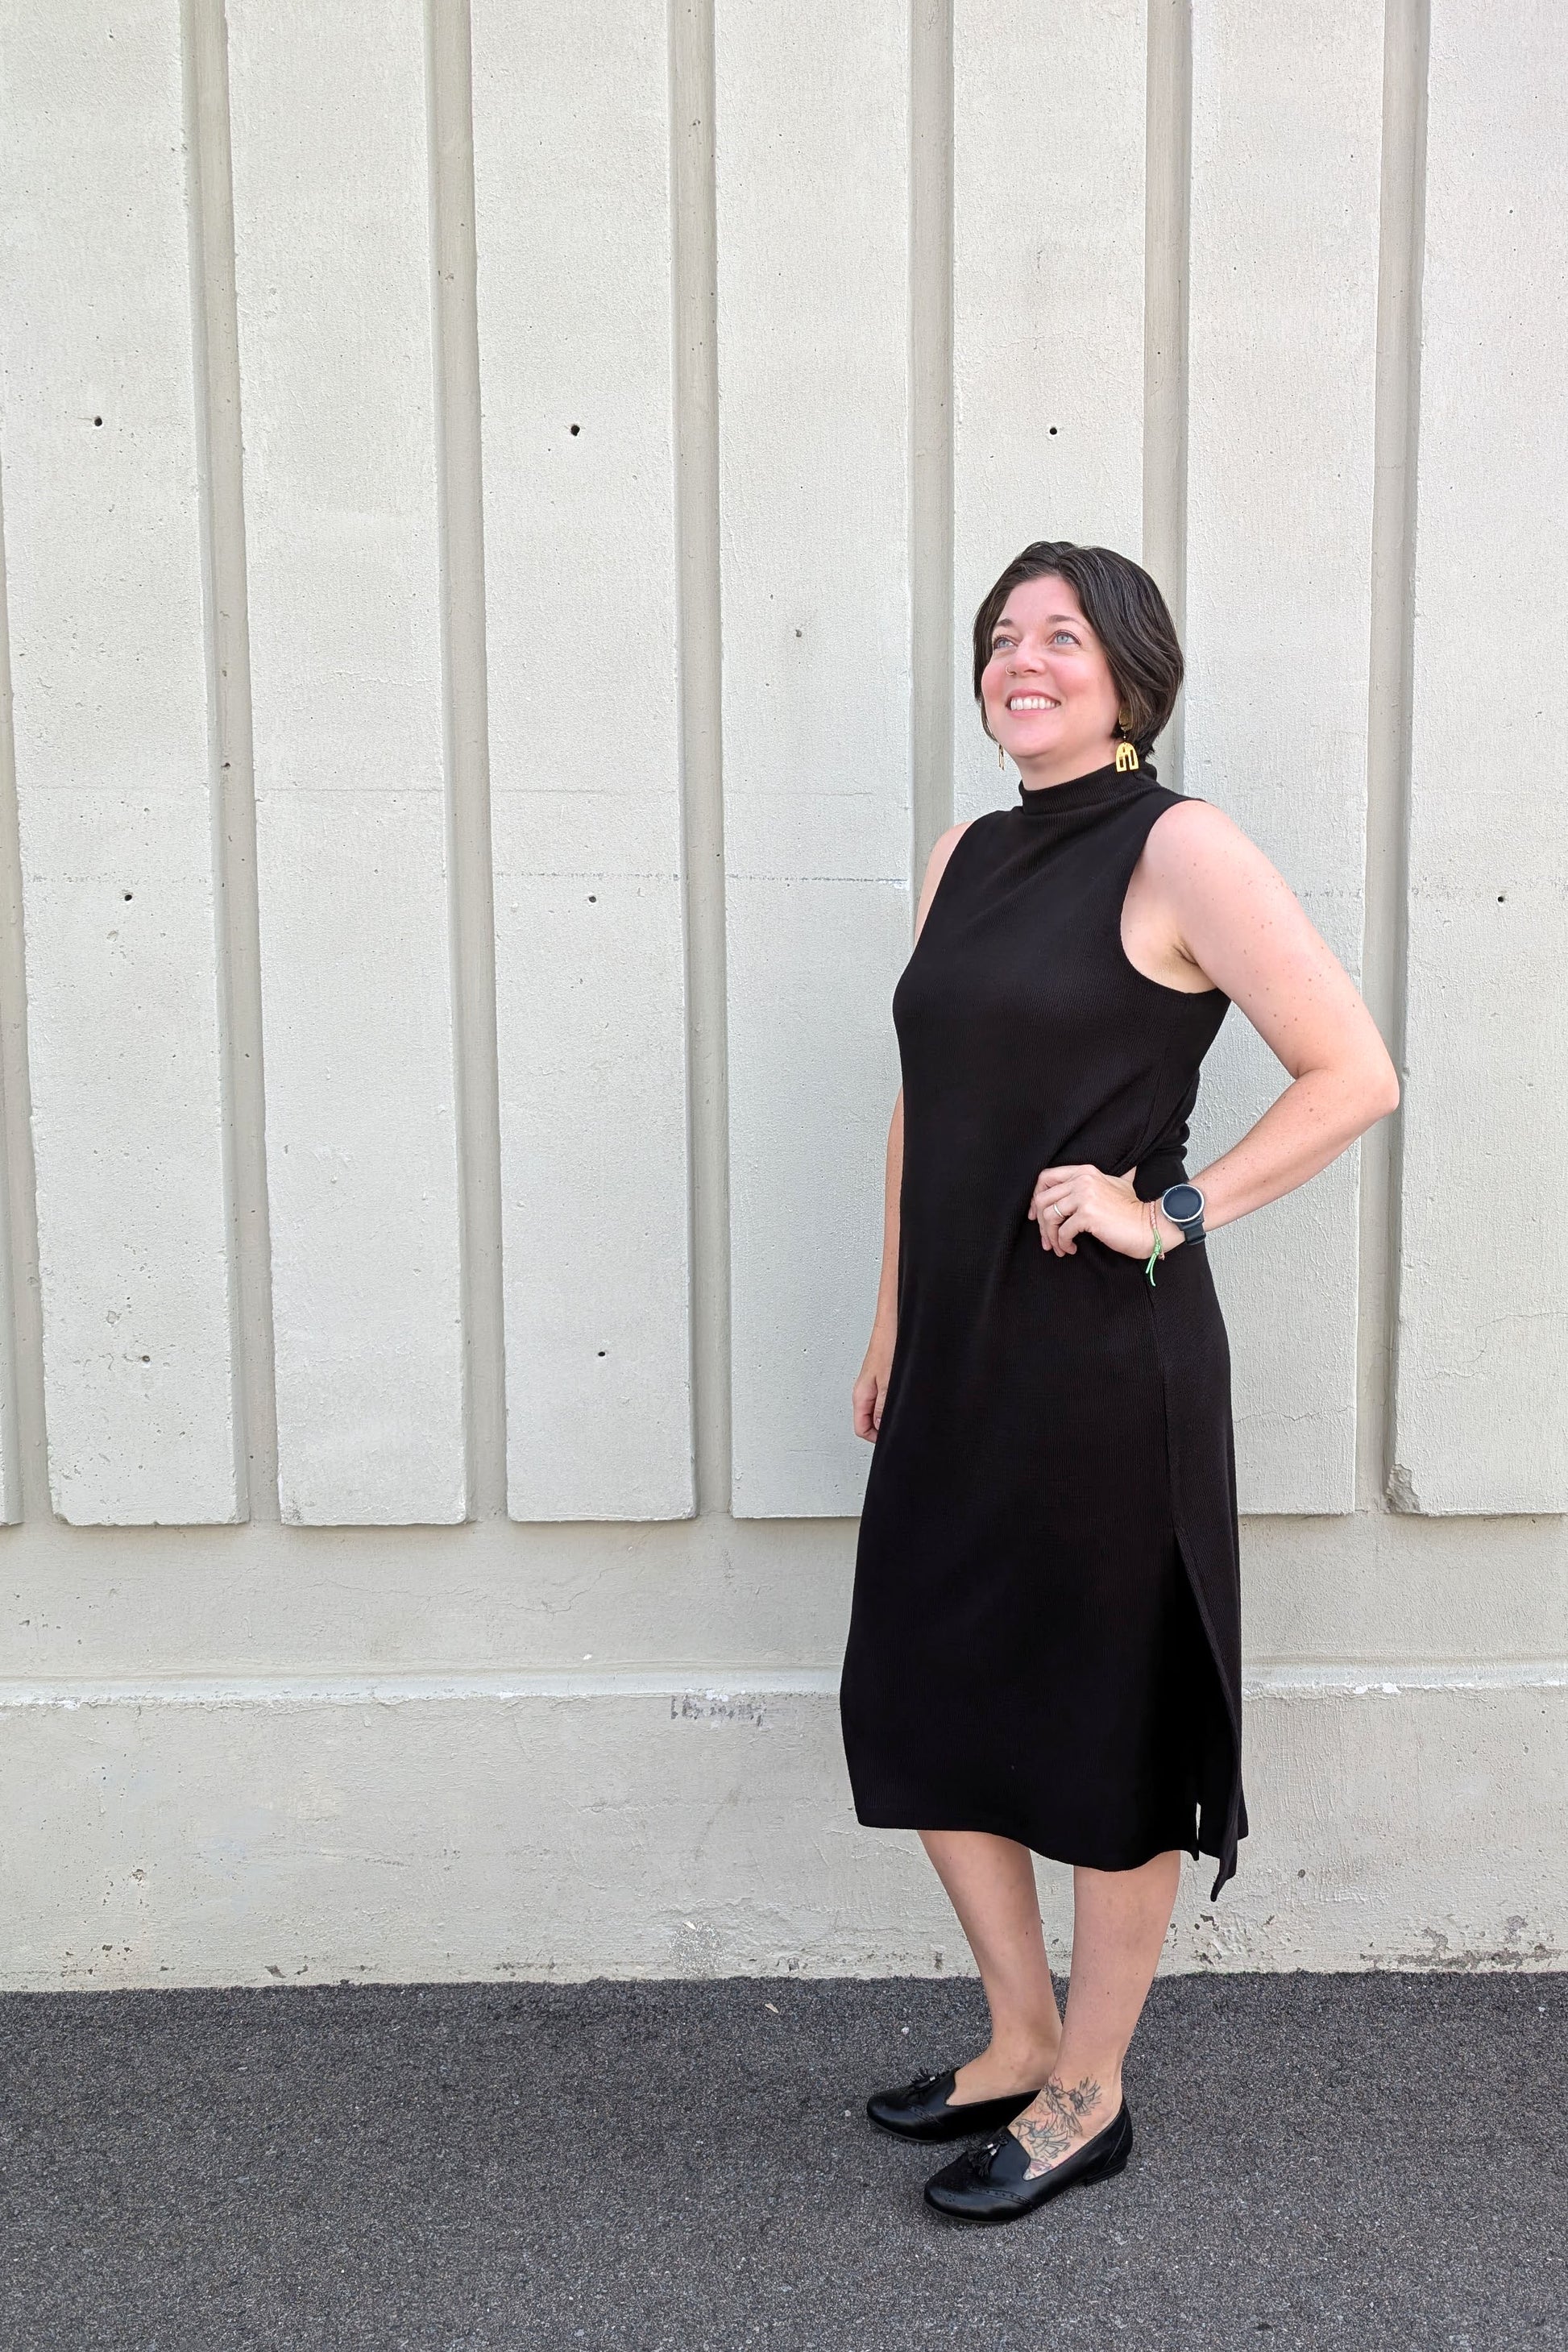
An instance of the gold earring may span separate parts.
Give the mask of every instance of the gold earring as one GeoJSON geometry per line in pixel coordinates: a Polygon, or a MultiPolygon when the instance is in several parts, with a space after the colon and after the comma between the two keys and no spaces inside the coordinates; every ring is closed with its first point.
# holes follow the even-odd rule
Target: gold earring
{"type": "Polygon", "coordinates": [[[999,769],[1005,769],[1005,755],[1003,748],[998,741],[998,763],[999,769]]]}
{"type": "MultiPolygon", "coordinates": [[[[1118,743],[1115,759],[1116,772],[1121,773],[1138,770],[1140,763],[1135,745],[1129,740],[1118,743]]],[[[1131,723],[1131,715],[1118,709],[1118,732],[1124,736],[1131,723]]]]}

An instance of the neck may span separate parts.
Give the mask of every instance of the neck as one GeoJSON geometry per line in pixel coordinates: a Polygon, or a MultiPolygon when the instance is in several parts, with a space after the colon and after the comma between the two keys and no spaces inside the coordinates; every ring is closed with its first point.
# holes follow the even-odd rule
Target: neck
{"type": "Polygon", "coordinates": [[[1111,764],[1116,758],[1119,738],[1108,737],[1073,749],[1015,759],[1023,784],[1030,789],[1041,788],[1068,781],[1111,764]]]}

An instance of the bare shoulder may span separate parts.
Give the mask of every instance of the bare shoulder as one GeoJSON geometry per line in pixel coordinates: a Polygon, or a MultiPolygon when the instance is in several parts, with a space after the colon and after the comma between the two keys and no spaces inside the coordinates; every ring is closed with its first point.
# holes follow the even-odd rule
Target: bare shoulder
{"type": "Polygon", "coordinates": [[[1160,898],[1182,919],[1204,905],[1226,907],[1237,911],[1244,903],[1259,911],[1295,898],[1288,882],[1263,851],[1228,814],[1209,802],[1194,798],[1180,801],[1158,816],[1146,837],[1142,865],[1160,898]]]}
{"type": "Polygon", "coordinates": [[[1197,867],[1252,867],[1277,873],[1264,854],[1236,822],[1215,803],[1195,798],[1183,798],[1161,814],[1149,831],[1145,845],[1149,866],[1164,878],[1197,867]]]}
{"type": "Polygon", "coordinates": [[[971,819],[955,823],[940,835],[932,846],[927,867],[927,878],[940,878],[957,842],[974,820],[971,819]]]}
{"type": "Polygon", "coordinates": [[[1195,799],[1173,804],[1158,817],[1146,837],[1145,853],[1152,893],[1178,951],[1236,1002],[1293,1075],[1302,1066],[1300,1055],[1322,1042],[1321,1023],[1329,1007],[1335,1021],[1358,1018],[1354,987],[1284,877],[1233,818],[1211,803],[1195,799]]]}
{"type": "Polygon", "coordinates": [[[928,861],[917,910],[915,934],[917,939],[956,844],[974,819],[969,819],[954,824],[939,835],[932,846],[928,861]]]}

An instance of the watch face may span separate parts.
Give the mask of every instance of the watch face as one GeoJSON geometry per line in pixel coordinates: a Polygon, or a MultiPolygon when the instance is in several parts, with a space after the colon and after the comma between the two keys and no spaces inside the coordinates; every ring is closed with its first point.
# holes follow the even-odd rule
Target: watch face
{"type": "Polygon", "coordinates": [[[1204,1207],[1203,1196],[1196,1187],[1189,1183],[1180,1183],[1168,1189],[1163,1196],[1162,1204],[1168,1215],[1176,1223],[1190,1222],[1200,1215],[1204,1207]]]}

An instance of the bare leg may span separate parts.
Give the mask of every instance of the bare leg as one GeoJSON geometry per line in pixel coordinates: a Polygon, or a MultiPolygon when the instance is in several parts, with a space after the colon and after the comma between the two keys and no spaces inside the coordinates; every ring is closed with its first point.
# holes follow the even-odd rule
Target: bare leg
{"type": "Polygon", "coordinates": [[[952,2105],[1035,2089],[1048,2079],[1057,2059],[1062,2029],[1045,1948],[1030,1851],[1010,1839],[977,1832],[921,1832],[923,1843],[951,1900],[979,1968],[992,2019],[992,2040],[984,2053],[957,2069],[952,2105]]]}
{"type": "Polygon", "coordinates": [[[1058,2063],[1040,2095],[1010,2126],[1031,2156],[1030,2177],[1048,2169],[1111,2122],[1121,2106],[1122,2063],[1148,1994],[1172,1916],[1180,1876],[1181,1853],[1172,1850],[1133,1871],[1108,1872],[1079,1867],[1075,1870],[1075,1922],[1069,1992],[1058,2063]]]}

